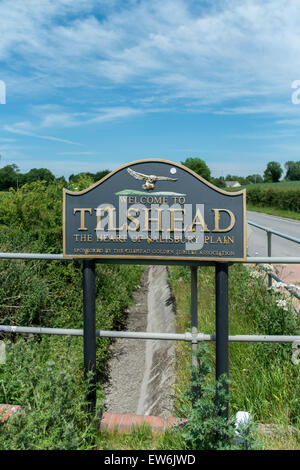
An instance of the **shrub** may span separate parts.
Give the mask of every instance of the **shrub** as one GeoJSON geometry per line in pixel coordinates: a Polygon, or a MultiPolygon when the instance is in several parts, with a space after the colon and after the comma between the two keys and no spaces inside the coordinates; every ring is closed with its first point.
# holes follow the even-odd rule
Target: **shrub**
{"type": "Polygon", "coordinates": [[[23,410],[10,417],[7,422],[0,424],[0,450],[48,450],[59,449],[63,450],[86,449],[94,446],[95,426],[94,418],[87,412],[86,394],[87,387],[75,372],[76,366],[71,359],[72,353],[70,349],[68,356],[60,358],[48,349],[51,344],[47,339],[38,343],[31,338],[27,339],[20,339],[14,344],[10,343],[7,347],[7,364],[2,366],[0,378],[0,402],[22,405],[23,410]]]}
{"type": "Polygon", "coordinates": [[[204,344],[199,344],[197,353],[198,367],[192,366],[191,381],[182,399],[186,404],[184,409],[187,419],[183,433],[183,438],[186,449],[197,450],[220,450],[236,448],[247,449],[253,448],[259,445],[252,436],[254,428],[252,424],[246,425],[239,431],[239,443],[234,442],[235,432],[235,422],[234,418],[227,418],[225,412],[229,398],[225,385],[227,381],[226,376],[220,377],[219,381],[213,382],[207,378],[211,372],[212,368],[207,357],[208,347],[204,344]]]}
{"type": "Polygon", "coordinates": [[[247,189],[247,202],[260,207],[264,207],[266,206],[271,207],[298,212],[300,212],[300,187],[298,186],[293,187],[276,185],[274,187],[266,185],[258,185],[248,188],[247,189]]]}

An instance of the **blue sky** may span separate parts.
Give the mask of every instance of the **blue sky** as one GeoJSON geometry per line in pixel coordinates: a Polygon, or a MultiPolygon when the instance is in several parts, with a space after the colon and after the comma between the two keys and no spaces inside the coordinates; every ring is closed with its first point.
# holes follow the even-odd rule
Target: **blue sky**
{"type": "Polygon", "coordinates": [[[293,82],[300,79],[300,0],[225,0],[221,1],[165,0],[0,0],[0,80],[6,84],[6,104],[0,104],[0,166],[15,162],[23,172],[35,167],[47,167],[57,176],[86,171],[112,170],[125,163],[144,158],[163,158],[179,162],[189,157],[199,157],[205,160],[215,176],[231,174],[245,175],[263,172],[268,161],[275,160],[282,164],[289,160],[300,160],[300,105],[292,103],[293,82]]]}

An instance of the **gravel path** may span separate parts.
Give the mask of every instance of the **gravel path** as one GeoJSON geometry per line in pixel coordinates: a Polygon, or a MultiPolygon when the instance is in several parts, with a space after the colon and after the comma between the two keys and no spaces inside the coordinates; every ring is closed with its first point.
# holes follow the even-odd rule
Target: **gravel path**
{"type": "MultiPolygon", "coordinates": [[[[175,347],[172,341],[117,339],[111,347],[112,357],[109,363],[110,379],[105,391],[107,397],[106,402],[107,411],[113,413],[133,413],[145,415],[172,416],[175,347]]],[[[144,271],[141,281],[141,285],[137,288],[134,294],[134,303],[128,310],[127,331],[145,331],[168,332],[175,331],[175,317],[169,288],[167,282],[167,269],[162,266],[151,266],[144,271]]]]}

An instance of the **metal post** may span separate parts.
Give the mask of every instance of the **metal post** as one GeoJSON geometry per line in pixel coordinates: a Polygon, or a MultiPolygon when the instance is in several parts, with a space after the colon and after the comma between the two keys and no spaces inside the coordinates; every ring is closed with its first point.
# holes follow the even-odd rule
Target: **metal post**
{"type": "Polygon", "coordinates": [[[84,371],[85,379],[89,378],[89,391],[88,393],[89,409],[92,413],[95,413],[96,407],[96,330],[95,307],[95,264],[94,260],[83,260],[83,301],[84,323],[83,333],[84,337],[84,371]]]}
{"type": "MultiPolygon", "coordinates": [[[[197,335],[198,329],[198,303],[197,280],[197,266],[192,266],[190,270],[191,272],[191,327],[192,335],[197,335]]],[[[196,356],[197,348],[197,340],[192,341],[192,365],[197,367],[197,360],[196,356]]]]}
{"type": "MultiPolygon", "coordinates": [[[[267,243],[268,257],[271,257],[272,255],[272,232],[268,231],[267,232],[267,243]]],[[[269,274],[268,277],[268,287],[272,287],[272,278],[269,274]]]]}
{"type": "MultiPolygon", "coordinates": [[[[216,294],[216,377],[217,381],[224,373],[228,378],[229,374],[228,347],[228,263],[216,263],[216,286],[215,290],[216,294]]],[[[228,418],[228,403],[226,403],[224,412],[221,415],[228,418]]],[[[224,381],[223,387],[226,392],[228,392],[228,383],[224,381]]]]}

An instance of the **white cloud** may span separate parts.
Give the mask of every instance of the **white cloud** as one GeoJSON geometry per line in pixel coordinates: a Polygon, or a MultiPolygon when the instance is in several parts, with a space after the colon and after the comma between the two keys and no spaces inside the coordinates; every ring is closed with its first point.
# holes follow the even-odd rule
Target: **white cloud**
{"type": "MultiPolygon", "coordinates": [[[[131,116],[135,116],[145,112],[143,109],[124,107],[101,108],[93,110],[88,114],[84,112],[78,113],[62,112],[57,106],[53,107],[49,105],[35,107],[38,117],[35,121],[25,121],[3,126],[3,129],[8,132],[32,137],[77,145],[81,145],[80,143],[52,136],[38,134],[35,132],[45,128],[68,128],[86,126],[90,124],[94,124],[103,123],[126,118],[131,116]],[[48,110],[52,110],[54,107],[58,111],[47,113],[48,110]]],[[[158,109],[154,109],[150,112],[156,112],[161,111],[158,109]]]]}
{"type": "Polygon", "coordinates": [[[261,105],[262,96],[271,102],[287,103],[290,99],[292,81],[299,78],[300,21],[298,0],[267,0],[263,2],[256,0],[213,2],[202,8],[198,1],[166,0],[115,2],[68,0],[26,0],[4,0],[0,3],[1,29],[0,58],[14,60],[14,66],[7,73],[15,82],[16,90],[28,93],[42,92],[49,93],[52,89],[82,87],[95,89],[98,102],[109,99],[103,87],[110,87],[111,104],[116,104],[117,97],[113,92],[120,86],[125,87],[138,97],[156,97],[155,106],[160,105],[161,99],[177,102],[185,107],[197,103],[198,108],[208,104],[213,110],[230,100],[245,100],[244,106],[238,105],[233,113],[264,112],[269,108],[261,105]],[[22,81],[31,74],[40,79],[31,81],[30,90],[22,81]]]}
{"type": "Polygon", "coordinates": [[[59,155],[66,155],[77,156],[92,155],[96,155],[96,153],[94,152],[87,151],[83,152],[60,152],[56,154],[59,155]]]}
{"type": "Polygon", "coordinates": [[[64,143],[74,145],[79,145],[81,146],[82,144],[77,142],[52,136],[44,135],[39,135],[26,129],[26,127],[31,128],[32,126],[31,124],[23,123],[17,123],[14,125],[6,125],[3,127],[5,131],[15,134],[38,138],[38,139],[42,139],[51,141],[64,143]]]}

